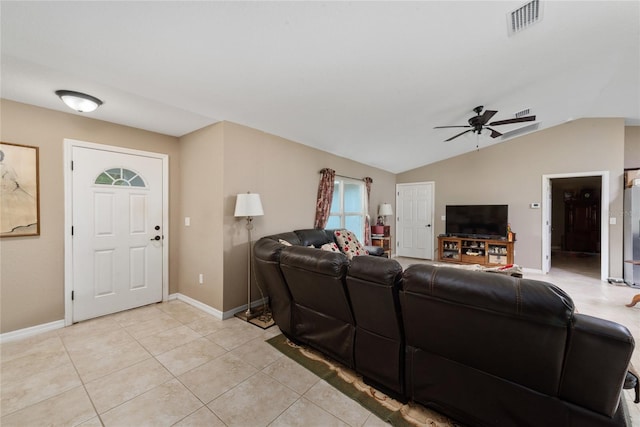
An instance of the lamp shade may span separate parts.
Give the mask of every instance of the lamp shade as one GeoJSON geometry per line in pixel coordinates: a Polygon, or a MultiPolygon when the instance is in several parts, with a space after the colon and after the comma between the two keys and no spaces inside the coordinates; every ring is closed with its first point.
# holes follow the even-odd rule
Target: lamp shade
{"type": "Polygon", "coordinates": [[[264,215],[263,208],[261,202],[260,195],[256,193],[243,193],[237,195],[234,217],[249,217],[260,216],[264,215]]]}
{"type": "Polygon", "coordinates": [[[104,103],[99,99],[90,95],[79,92],[67,90],[57,90],[56,93],[67,106],[76,111],[81,112],[91,112],[97,109],[97,108],[104,103]]]}
{"type": "Polygon", "coordinates": [[[379,210],[378,215],[382,216],[386,216],[393,215],[393,212],[391,204],[387,203],[384,203],[379,206],[379,210]]]}

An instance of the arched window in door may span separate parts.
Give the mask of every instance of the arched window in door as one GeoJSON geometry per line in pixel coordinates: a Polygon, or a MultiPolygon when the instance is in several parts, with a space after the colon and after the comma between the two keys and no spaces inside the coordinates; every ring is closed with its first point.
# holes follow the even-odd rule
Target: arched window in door
{"type": "Polygon", "coordinates": [[[99,185],[116,186],[141,187],[146,189],[147,185],[143,178],[134,171],[124,168],[117,167],[104,170],[96,179],[94,183],[99,185]]]}

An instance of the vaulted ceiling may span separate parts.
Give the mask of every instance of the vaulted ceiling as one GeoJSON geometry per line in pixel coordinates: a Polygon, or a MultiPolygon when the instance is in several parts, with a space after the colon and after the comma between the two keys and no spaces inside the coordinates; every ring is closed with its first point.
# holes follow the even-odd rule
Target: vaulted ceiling
{"type": "Polygon", "coordinates": [[[510,13],[525,3],[517,1],[333,2],[169,2],[1,2],[1,97],[70,113],[53,92],[59,88],[86,92],[105,101],[90,117],[176,136],[180,136],[222,120],[232,121],[396,173],[510,139],[516,135],[587,117],[622,117],[628,125],[640,125],[640,3],[636,1],[540,1],[541,20],[512,35],[507,28],[510,13]],[[441,125],[465,125],[478,104],[498,112],[492,120],[505,120],[526,109],[538,117],[535,123],[500,126],[505,136],[492,139],[489,132],[466,134],[450,142],[443,141],[464,129],[432,129],[441,125]]]}

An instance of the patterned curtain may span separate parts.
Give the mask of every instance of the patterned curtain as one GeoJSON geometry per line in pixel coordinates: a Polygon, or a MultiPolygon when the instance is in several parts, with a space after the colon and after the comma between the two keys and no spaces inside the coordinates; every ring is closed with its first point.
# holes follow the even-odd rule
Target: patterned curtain
{"type": "Polygon", "coordinates": [[[335,175],[335,171],[329,168],[325,168],[320,171],[321,175],[317,196],[316,209],[316,214],[314,228],[319,229],[324,229],[327,223],[329,218],[334,188],[335,175]]]}
{"type": "Polygon", "coordinates": [[[370,197],[371,185],[373,181],[371,177],[366,177],[362,179],[365,183],[366,188],[365,209],[366,214],[365,218],[364,231],[364,237],[365,245],[371,245],[371,230],[370,226],[369,205],[370,197]]]}

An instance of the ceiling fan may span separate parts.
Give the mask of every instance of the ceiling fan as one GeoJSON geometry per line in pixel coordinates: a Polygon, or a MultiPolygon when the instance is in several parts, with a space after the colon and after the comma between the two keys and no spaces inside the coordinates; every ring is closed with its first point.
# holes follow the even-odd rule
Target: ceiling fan
{"type": "Polygon", "coordinates": [[[536,115],[519,117],[487,123],[498,112],[493,110],[486,110],[481,114],[484,107],[479,105],[472,110],[477,114],[468,120],[469,125],[438,126],[433,129],[452,128],[470,128],[444,141],[447,142],[469,132],[474,132],[481,135],[482,130],[485,129],[491,131],[491,137],[495,138],[503,134],[488,126],[495,126],[518,123],[525,122],[536,121],[536,115]]]}

